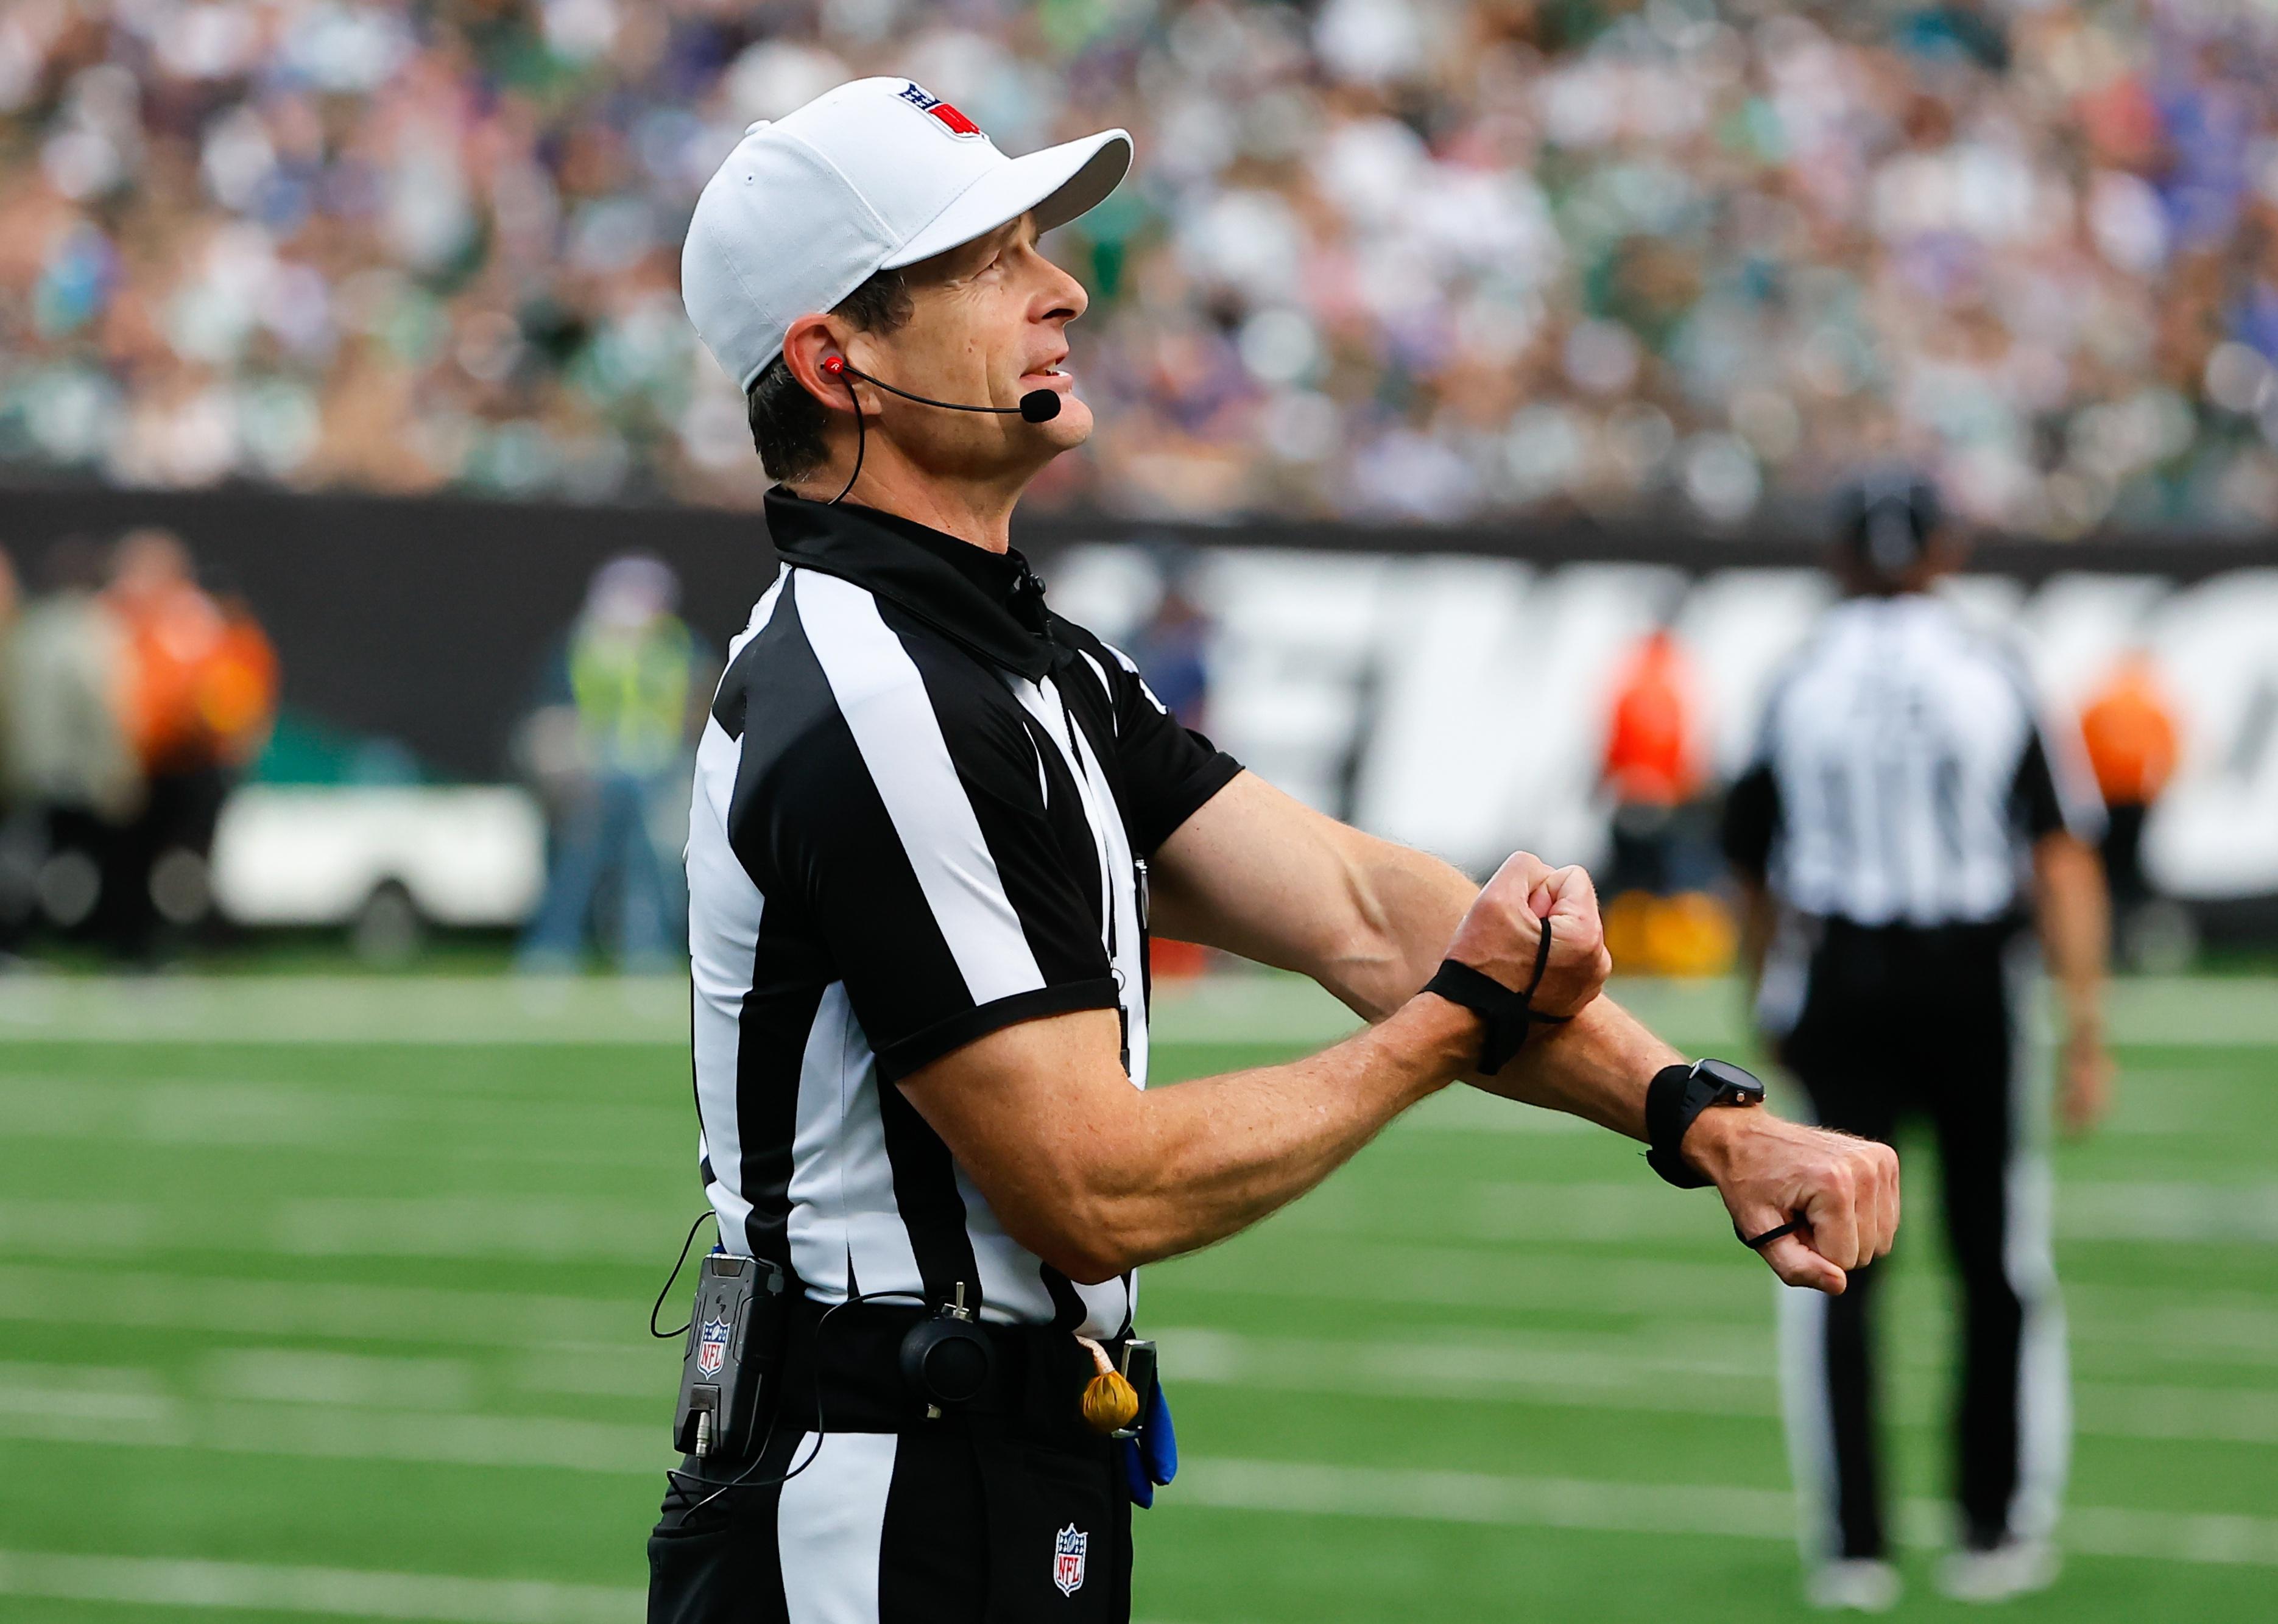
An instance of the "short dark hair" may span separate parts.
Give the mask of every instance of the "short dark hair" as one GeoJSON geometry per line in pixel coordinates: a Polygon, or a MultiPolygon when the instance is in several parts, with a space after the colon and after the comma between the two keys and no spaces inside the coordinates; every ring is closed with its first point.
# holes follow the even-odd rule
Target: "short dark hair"
{"type": "MultiPolygon", "coordinates": [[[[747,390],[747,416],[756,449],[769,477],[778,481],[797,480],[814,472],[827,461],[827,413],[822,403],[801,385],[778,353],[747,390]]],[[[862,331],[890,333],[911,319],[915,306],[907,277],[899,268],[877,271],[831,310],[862,331]]]]}

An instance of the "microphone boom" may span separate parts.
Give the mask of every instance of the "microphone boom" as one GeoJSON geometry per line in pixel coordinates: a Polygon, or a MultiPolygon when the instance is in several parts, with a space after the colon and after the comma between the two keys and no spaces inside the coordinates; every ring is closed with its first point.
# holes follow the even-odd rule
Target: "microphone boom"
{"type": "MultiPolygon", "coordinates": [[[[1049,387],[1026,393],[1014,408],[944,401],[919,395],[881,380],[850,365],[842,356],[833,355],[822,359],[820,370],[842,382],[854,400],[852,380],[860,377],[889,393],[912,401],[945,409],[994,415],[1017,415],[1028,423],[1039,424],[1055,419],[1062,408],[1061,396],[1049,387]]],[[[858,433],[857,455],[846,484],[831,501],[833,506],[845,499],[860,473],[867,439],[862,416],[857,404],[855,421],[858,433]]]]}

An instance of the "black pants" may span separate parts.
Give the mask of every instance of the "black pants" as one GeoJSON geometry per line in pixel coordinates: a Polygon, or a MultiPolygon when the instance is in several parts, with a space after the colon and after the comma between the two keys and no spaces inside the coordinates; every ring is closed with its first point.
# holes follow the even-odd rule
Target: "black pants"
{"type": "MultiPolygon", "coordinates": [[[[1079,1449],[1039,1444],[996,1417],[953,1417],[898,1432],[832,1432],[811,1463],[785,1483],[732,1488],[701,1504],[741,1463],[710,1466],[707,1483],[675,1479],[648,1545],[651,1570],[648,1624],[1128,1624],[1130,1605],[1130,1512],[1105,1439],[1079,1449]]],[[[813,1434],[788,1429],[768,1445],[754,1478],[781,1477],[814,1448],[813,1434]]]]}
{"type": "MultiPolygon", "coordinates": [[[[1891,1143],[1909,1118],[1927,1126],[1939,1155],[1945,1235],[1960,1278],[1962,1372],[1953,1422],[1959,1537],[1981,1550],[2008,1537],[2043,1537],[2052,1527],[2069,1446],[2065,1340],[2050,1248],[2048,1173],[2038,1150],[2041,1111],[2025,1033],[2035,961],[2030,944],[2013,926],[1868,930],[1831,920],[1816,930],[1801,1011],[1781,1048],[1823,1125],[1891,1143]]],[[[1808,1559],[1883,1557],[1889,1534],[1879,1460],[1875,1329],[1879,1265],[1852,1273],[1849,1289],[1838,1299],[1803,1290],[1781,1291],[1783,1366],[1791,1452],[1805,1514],[1804,1540],[1808,1559]]]]}

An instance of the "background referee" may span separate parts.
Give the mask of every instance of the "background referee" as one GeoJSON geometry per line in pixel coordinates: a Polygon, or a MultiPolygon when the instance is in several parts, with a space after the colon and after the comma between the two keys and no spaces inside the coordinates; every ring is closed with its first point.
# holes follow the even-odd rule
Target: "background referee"
{"type": "MultiPolygon", "coordinates": [[[[1730,792],[1724,843],[1749,899],[1744,949],[1759,979],[1758,1019],[1825,1125],[1888,1142],[1912,1118],[1928,1126],[1940,1156],[1946,1235],[1961,1279],[1964,1369],[1956,1421],[1960,1546],[1943,1573],[1950,1594],[1989,1600],[2046,1585],[2056,1574],[2052,1533],[2066,1467],[2069,1425],[2066,1351],[2050,1246],[2050,1177],[2043,1155],[2045,1051],[2032,1041],[2039,937],[2055,974],[2066,1019],[2060,1114],[2075,1132],[2101,1116],[2110,1084],[2098,1005],[2108,933],[2106,893],[2095,847],[2102,811],[2066,739],[2049,732],[2022,663],[1929,591],[1957,560],[1931,486],[1896,472],[1861,480],[1838,504],[1838,573],[1849,592],[1773,685],[1754,763],[1730,792]]],[[[1877,1451],[1870,1268],[1840,1298],[1782,1292],[1782,1348],[1791,1452],[1804,1507],[1808,1592],[1820,1605],[1880,1611],[1897,1600],[1877,1451]]]]}

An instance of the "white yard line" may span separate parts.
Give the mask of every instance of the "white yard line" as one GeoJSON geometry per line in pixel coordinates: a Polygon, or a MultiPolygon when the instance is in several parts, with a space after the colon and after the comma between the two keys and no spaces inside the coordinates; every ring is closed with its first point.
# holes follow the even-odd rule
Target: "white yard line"
{"type": "MultiPolygon", "coordinates": [[[[1793,1501],[1786,1491],[1752,1487],[1640,1483],[1235,1459],[1190,1458],[1163,1503],[1167,1506],[1625,1533],[1674,1533],[1786,1541],[1793,1537],[1793,1501]]],[[[0,1594],[501,1624],[570,1624],[621,1617],[638,1592],[598,1587],[163,1559],[0,1552],[0,1594]]],[[[2060,1536],[2068,1549],[2091,1554],[2200,1564],[2278,1567],[2278,1519],[2083,1506],[2068,1512],[2060,1536]]],[[[1901,1507],[1900,1528],[1910,1544],[1937,1544],[1950,1513],[1935,1501],[1909,1501],[1901,1507]]],[[[448,1459],[466,1460],[479,1435],[467,1435],[448,1459]]],[[[541,1464],[521,1453],[490,1464],[541,1464]]],[[[435,1458],[391,1451],[391,1458],[435,1458]]],[[[588,1469],[638,1469],[595,1463],[588,1469]]]]}
{"type": "Polygon", "coordinates": [[[420,1287],[298,1283],[146,1272],[104,1274],[102,1291],[91,1292],[83,1271],[0,1266],[0,1320],[203,1330],[249,1338],[269,1336],[520,1347],[547,1343],[612,1344],[640,1334],[647,1302],[420,1287]]]}
{"type": "Polygon", "coordinates": [[[685,978],[517,978],[507,976],[182,976],[123,978],[32,975],[0,978],[0,1038],[103,1042],[163,1042],[547,1045],[621,1042],[687,1045],[690,994],[685,978]]]}
{"type": "Polygon", "coordinates": [[[321,1459],[408,1461],[435,1465],[657,1475],[676,1462],[664,1426],[545,1417],[433,1413],[291,1404],[152,1399],[141,1394],[116,1400],[82,1392],[70,1407],[34,1403],[42,1390],[23,1390],[0,1404],[0,1436],[21,1440],[321,1459]]]}
{"type": "MultiPolygon", "coordinates": [[[[1792,1497],[1784,1491],[1731,1486],[1626,1483],[1397,1468],[1355,1468],[1319,1463],[1202,1459],[1190,1460],[1160,1504],[1221,1509],[1625,1533],[1671,1533],[1793,1541],[1795,1524],[1792,1497]]],[[[2197,1563],[2278,1567],[2278,1519],[2084,1507],[2068,1512],[2058,1538],[2069,1550],[2091,1554],[2197,1563]]],[[[1949,1509],[1933,1502],[1912,1501],[1901,1507],[1900,1528],[1911,1544],[1935,1544],[1952,1519],[1949,1509]]]]}
{"type": "MultiPolygon", "coordinates": [[[[215,1350],[196,1369],[204,1399],[168,1395],[150,1372],[0,1365],[0,1436],[57,1443],[124,1444],[224,1452],[638,1473],[660,1469],[660,1441],[648,1425],[560,1417],[469,1413],[483,1376],[469,1361],[242,1347],[215,1350]]],[[[1248,1335],[1198,1327],[1158,1328],[1170,1384],[1356,1397],[1517,1402],[1551,1407],[1765,1419],[1776,1414],[1774,1393],[1747,1378],[1762,1369],[1762,1358],[1739,1346],[1589,1348],[1549,1335],[1359,1341],[1248,1335]]],[[[2083,1382],[2075,1389],[2079,1430],[2083,1435],[2251,1445],[2278,1444],[2278,1392],[2253,1388],[2200,1388],[2083,1382]]],[[[669,1390],[670,1361],[635,1348],[575,1383],[576,1350],[536,1350],[516,1361],[562,1367],[540,1371],[538,1387],[658,1396],[669,1390]]],[[[1941,1387],[1928,1361],[1907,1366],[1899,1393],[1900,1420],[1916,1425],[1940,1425],[1941,1387]]]]}
{"type": "MultiPolygon", "coordinates": [[[[539,1196],[464,1194],[164,1204],[77,1198],[0,1200],[0,1253],[19,1258],[102,1257],[161,1247],[310,1257],[394,1257],[651,1263],[674,1220],[651,1203],[539,1196]]],[[[1730,1226],[1713,1201],[1685,1200],[1650,1183],[1531,1183],[1449,1178],[1406,1208],[1328,1193],[1280,1219],[1281,1232],[1382,1242],[1455,1230],[1476,1241],[1483,1270],[1517,1262],[1493,1246],[1651,1241],[1722,1247],[1730,1226]]],[[[2064,1241],[2278,1246],[2278,1185],[2109,1181],[2065,1183],[2057,1189],[2056,1233],[2064,1241]]]]}
{"type": "MultiPolygon", "coordinates": [[[[210,1331],[253,1341],[266,1337],[522,1348],[566,1345],[598,1349],[645,1348],[645,1300],[377,1285],[281,1281],[150,1271],[106,1273],[106,1291],[91,1295],[76,1268],[0,1265],[0,1321],[210,1331]]],[[[1175,1290],[1197,1295],[1343,1300],[1467,1308],[1501,1300],[1552,1315],[1568,1311],[1652,1315],[1659,1340],[1676,1335],[1695,1348],[1739,1336],[1754,1347],[1769,1323],[1770,1280],[1726,1265],[1512,1255],[1455,1248],[1362,1247],[1325,1263],[1297,1257],[1225,1277],[1200,1263],[1181,1266],[1175,1290]]],[[[2230,1293],[2219,1300],[2164,1287],[2101,1285],[2069,1288],[2075,1342],[2190,1357],[2181,1362],[2278,1365],[2278,1306],[2250,1293],[2230,1293]]],[[[1634,1341],[1622,1333],[1594,1330],[1593,1343],[1634,1341]]]]}
{"type": "MultiPolygon", "coordinates": [[[[1167,1391],[1186,1384],[1360,1397],[1518,1401],[1554,1407],[1768,1418],[1778,1414],[1777,1391],[1754,1379],[1764,1369],[1767,1351],[1731,1344],[1687,1351],[1675,1340],[1661,1350],[1583,1347],[1540,1337],[1349,1341],[1294,1337],[1260,1337],[1198,1327],[1152,1328],[1161,1345],[1167,1391]]],[[[2076,1430],[2083,1435],[2251,1445],[2278,1445],[2278,1390],[2080,1382],[2074,1388],[2076,1430]]],[[[1908,1383],[1899,1419],[1915,1425],[1943,1426],[1944,1382],[1908,1383]]],[[[1945,1361],[1933,1359],[1907,1366],[1908,1376],[1945,1376],[1945,1361]]]]}
{"type": "MultiPolygon", "coordinates": [[[[182,976],[123,978],[34,974],[0,978],[0,1038],[109,1041],[516,1044],[649,1043],[686,1045],[689,991],[684,978],[516,978],[506,976],[182,976]]],[[[1319,1044],[1354,1029],[1355,1018],[1324,991],[1294,976],[1233,972],[1157,988],[1158,1042],[1319,1044]]],[[[2269,978],[2174,978],[2123,979],[2112,990],[2112,1030],[2118,1041],[2186,1047],[2278,1043],[2278,981],[2269,978]]],[[[1731,1047],[1744,1037],[1741,994],[1731,980],[1617,980],[1613,992],[1657,1031],[1690,1045],[1731,1047]]]]}
{"type": "Polygon", "coordinates": [[[646,1591],[631,1588],[338,1568],[105,1555],[0,1551],[0,1596],[184,1608],[219,1608],[462,1624],[619,1624],[638,1616],[646,1603],[646,1591]]]}

